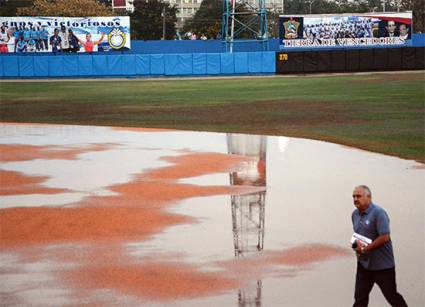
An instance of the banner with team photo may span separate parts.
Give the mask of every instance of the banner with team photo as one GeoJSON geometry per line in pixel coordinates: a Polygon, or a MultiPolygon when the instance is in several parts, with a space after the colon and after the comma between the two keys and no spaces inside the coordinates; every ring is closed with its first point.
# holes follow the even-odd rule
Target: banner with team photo
{"type": "Polygon", "coordinates": [[[116,50],[127,50],[131,48],[130,31],[130,18],[127,16],[116,16],[114,17],[87,17],[83,18],[75,17],[0,17],[0,52],[18,53],[25,52],[106,52],[116,50]],[[58,32],[55,36],[55,28],[58,32]]]}
{"type": "Polygon", "coordinates": [[[279,18],[279,31],[280,45],[281,49],[288,48],[297,48],[304,47],[308,48],[317,47],[333,47],[340,46],[344,47],[361,46],[405,45],[411,45],[412,25],[412,12],[406,12],[404,13],[368,13],[355,15],[351,14],[331,15],[307,15],[303,16],[297,15],[292,16],[282,15],[279,18]]]}

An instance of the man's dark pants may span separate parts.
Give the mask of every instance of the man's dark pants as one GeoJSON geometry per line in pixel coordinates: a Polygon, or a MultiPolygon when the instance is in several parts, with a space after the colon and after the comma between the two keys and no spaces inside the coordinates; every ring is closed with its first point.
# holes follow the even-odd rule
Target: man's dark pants
{"type": "Polygon", "coordinates": [[[403,297],[397,292],[396,283],[395,272],[395,268],[388,269],[376,271],[365,270],[359,262],[357,266],[356,282],[355,291],[355,302],[353,307],[364,307],[368,306],[369,294],[373,287],[374,283],[377,283],[387,301],[393,306],[407,306],[407,305],[403,297]]]}

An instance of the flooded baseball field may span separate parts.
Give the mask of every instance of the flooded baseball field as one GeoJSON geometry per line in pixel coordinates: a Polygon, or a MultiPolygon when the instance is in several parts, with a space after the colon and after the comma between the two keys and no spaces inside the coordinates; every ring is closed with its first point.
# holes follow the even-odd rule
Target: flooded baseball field
{"type": "MultiPolygon", "coordinates": [[[[385,208],[390,217],[399,291],[410,306],[423,306],[425,282],[425,164],[329,143],[296,138],[149,129],[3,123],[0,127],[0,301],[3,306],[63,306],[67,305],[128,306],[351,306],[353,296],[356,259],[348,244],[352,233],[351,214],[354,208],[351,197],[353,186],[366,183],[372,190],[374,202],[385,208]]],[[[376,285],[371,295],[370,306],[388,306],[376,285]]]]}

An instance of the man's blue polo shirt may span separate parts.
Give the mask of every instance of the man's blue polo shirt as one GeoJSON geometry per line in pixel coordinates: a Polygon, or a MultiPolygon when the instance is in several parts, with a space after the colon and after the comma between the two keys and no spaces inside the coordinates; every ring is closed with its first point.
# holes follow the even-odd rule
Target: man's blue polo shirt
{"type": "MultiPolygon", "coordinates": [[[[375,204],[371,203],[362,215],[358,209],[353,210],[352,216],[353,228],[355,232],[369,238],[373,241],[381,235],[390,234],[389,218],[385,210],[375,204]]],[[[381,270],[395,267],[395,264],[392,245],[390,240],[380,247],[372,251],[358,257],[359,262],[366,270],[381,270]]]]}

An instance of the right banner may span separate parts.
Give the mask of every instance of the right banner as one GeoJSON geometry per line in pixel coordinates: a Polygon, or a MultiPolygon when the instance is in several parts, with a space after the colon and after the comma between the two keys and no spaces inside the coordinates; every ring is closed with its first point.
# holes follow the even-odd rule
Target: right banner
{"type": "Polygon", "coordinates": [[[396,45],[411,45],[412,25],[412,12],[405,12],[401,13],[374,13],[352,14],[330,15],[283,15],[279,16],[279,29],[280,45],[281,49],[291,48],[334,47],[373,46],[396,45]]]}

